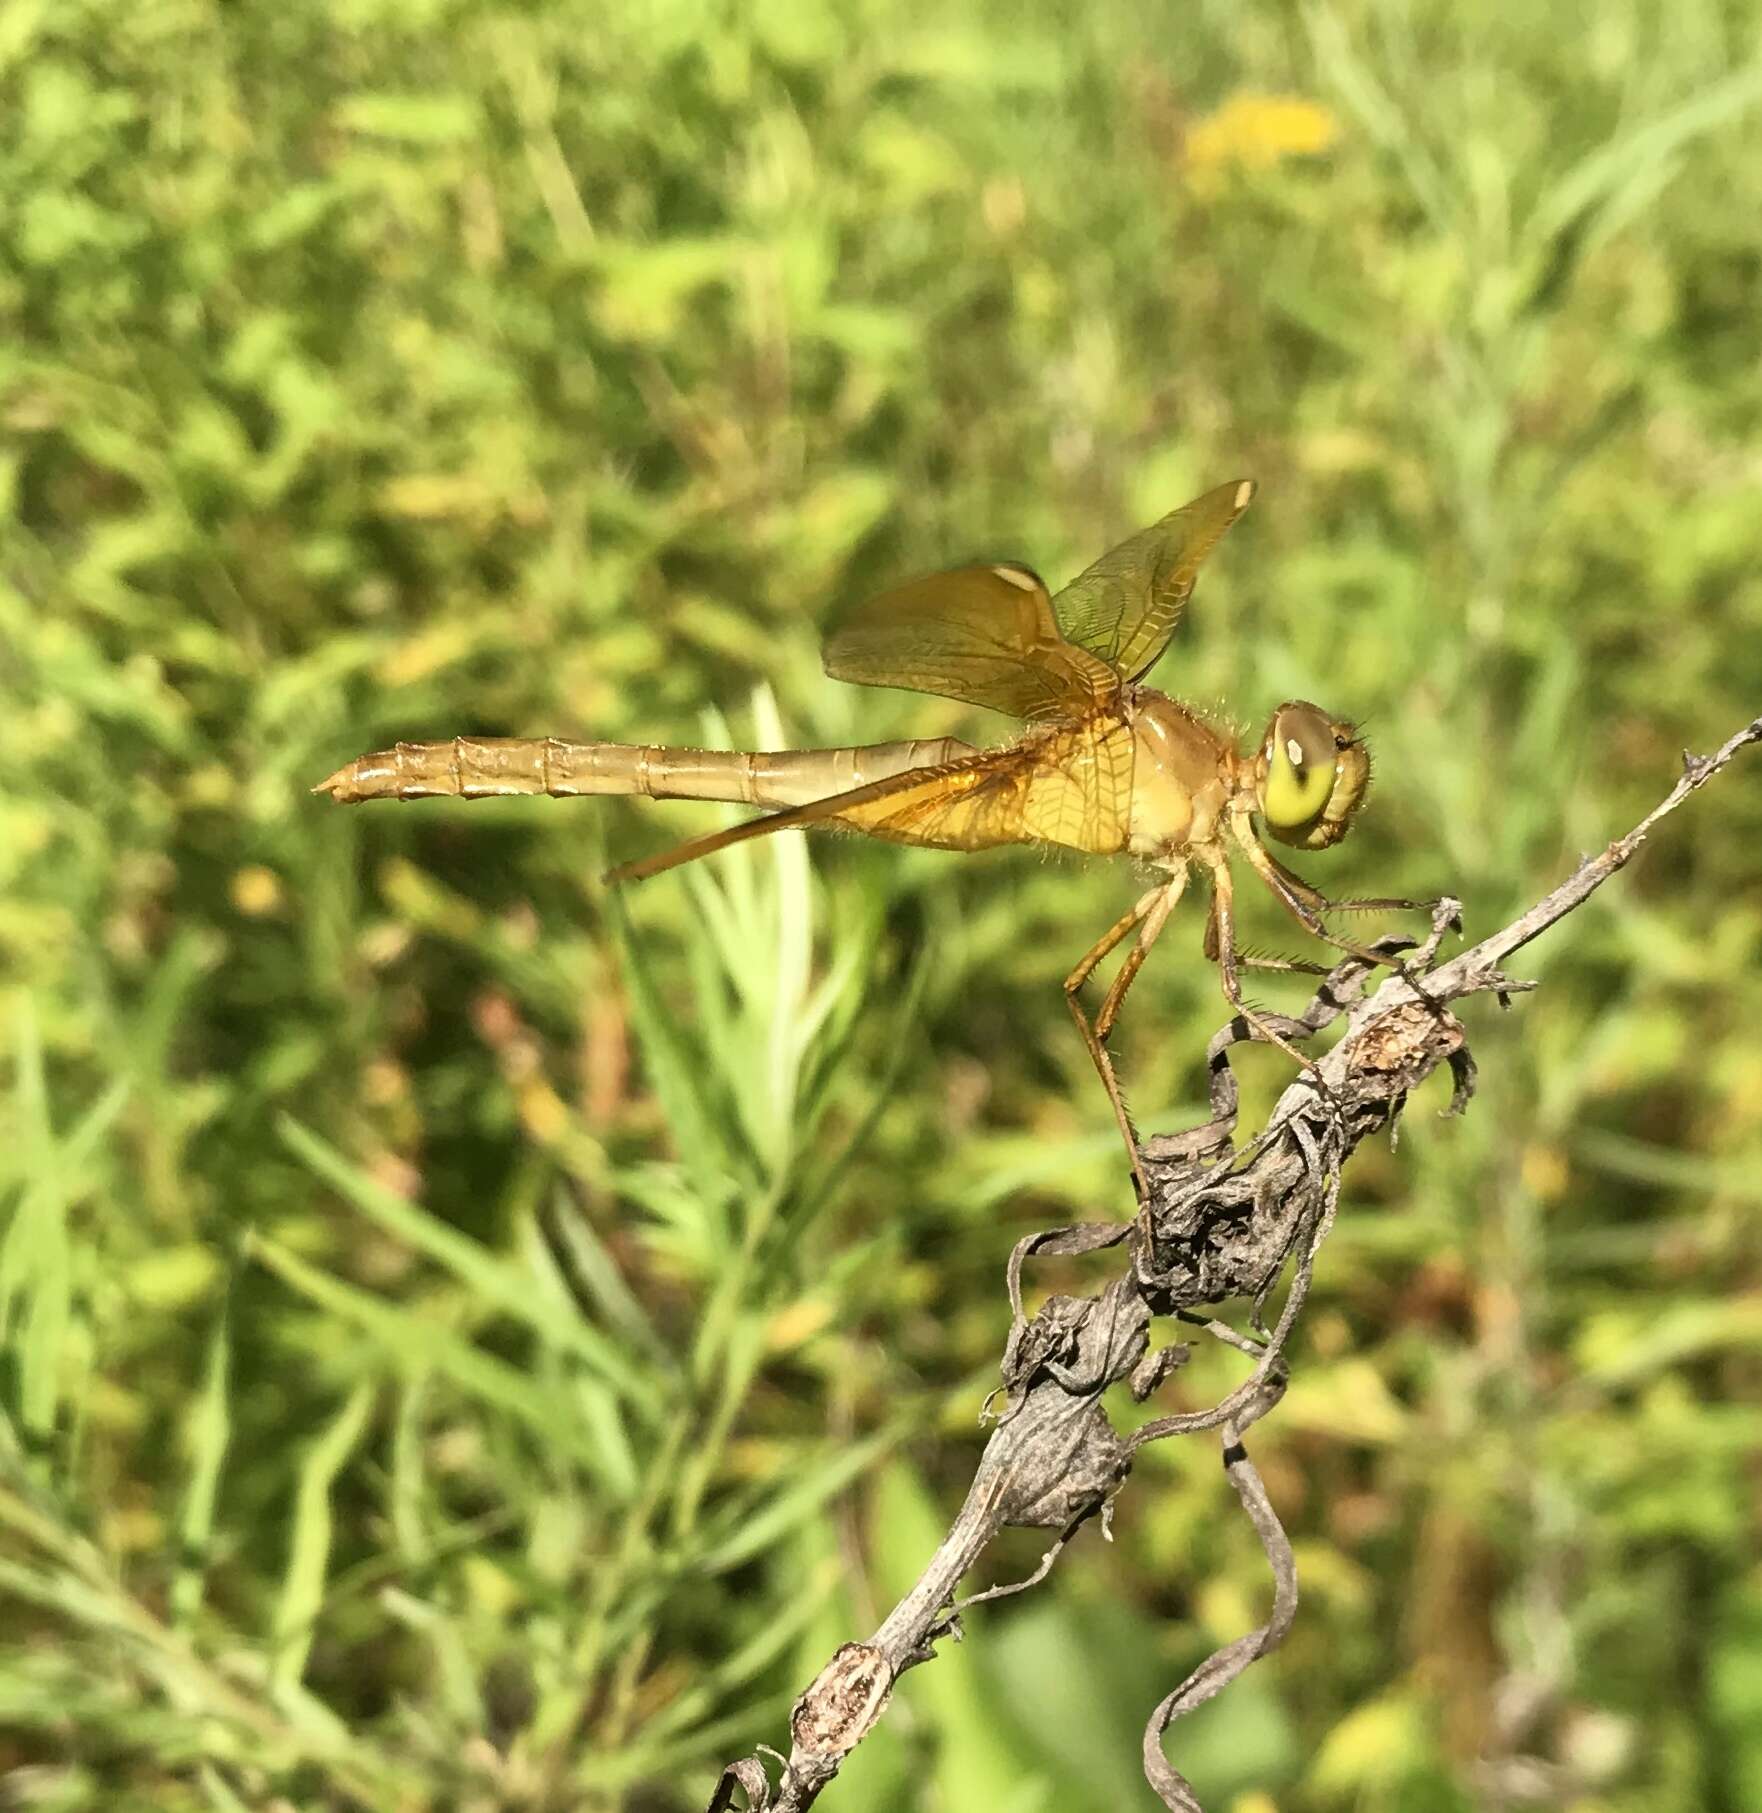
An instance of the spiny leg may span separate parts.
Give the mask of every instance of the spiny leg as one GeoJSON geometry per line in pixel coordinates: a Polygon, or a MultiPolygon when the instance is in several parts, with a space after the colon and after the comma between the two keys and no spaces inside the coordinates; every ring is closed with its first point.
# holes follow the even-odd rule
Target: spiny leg
{"type": "Polygon", "coordinates": [[[1208,928],[1207,951],[1218,962],[1222,987],[1226,999],[1261,1039],[1280,1048],[1305,1069],[1315,1070],[1315,1060],[1282,1035],[1245,1001],[1241,991],[1239,969],[1243,964],[1236,951],[1233,906],[1233,882],[1225,853],[1215,848],[1202,853],[1211,875],[1213,890],[1212,918],[1208,928]]]}
{"type": "Polygon", "coordinates": [[[1325,977],[1330,973],[1329,966],[1301,959],[1238,952],[1237,957],[1238,968],[1292,974],[1302,974],[1317,977],[1325,977]]]}
{"type": "Polygon", "coordinates": [[[1125,997],[1185,889],[1189,872],[1184,864],[1156,893],[1154,900],[1140,927],[1137,941],[1128,953],[1108,990],[1095,1023],[1096,1037],[1104,1046],[1117,1020],[1125,997]]]}
{"type": "Polygon", "coordinates": [[[1126,990],[1185,884],[1186,874],[1184,867],[1171,881],[1150,889],[1089,951],[1063,983],[1067,1004],[1112,1105],[1129,1156],[1134,1183],[1141,1201],[1147,1198],[1148,1185],[1139,1160],[1136,1134],[1104,1041],[1110,1032],[1126,990]],[[1092,1024],[1082,1006],[1079,991],[1100,962],[1135,929],[1143,925],[1139,940],[1109,990],[1097,1021],[1092,1024]]]}
{"type": "Polygon", "coordinates": [[[1063,983],[1065,999],[1094,1066],[1106,1090],[1130,1158],[1135,1187],[1142,1201],[1148,1188],[1138,1161],[1136,1135],[1110,1060],[1082,1006],[1079,991],[1100,962],[1141,923],[1154,906],[1163,889],[1159,887],[1149,891],[1093,945],[1063,983]]]}
{"type": "MultiPolygon", "coordinates": [[[[1235,957],[1238,968],[1303,974],[1325,978],[1330,972],[1330,966],[1292,957],[1249,953],[1238,950],[1235,957]]],[[[1204,933],[1203,953],[1207,960],[1216,962],[1218,958],[1218,940],[1215,895],[1204,933]]]]}
{"type": "Polygon", "coordinates": [[[1066,979],[1063,986],[1068,997],[1073,997],[1101,962],[1146,916],[1163,890],[1163,883],[1143,895],[1091,948],[1066,979]]]}
{"type": "MultiPolygon", "coordinates": [[[[1380,953],[1359,942],[1340,937],[1328,927],[1315,903],[1326,898],[1282,866],[1260,843],[1246,814],[1233,811],[1228,824],[1232,837],[1258,875],[1288,912],[1315,938],[1372,965],[1391,968],[1406,976],[1402,965],[1387,953],[1380,953]]],[[[1354,905],[1367,906],[1377,903],[1361,902],[1354,905]]],[[[1417,905],[1410,901],[1390,904],[1417,905]]]]}
{"type": "MultiPolygon", "coordinates": [[[[1376,950],[1359,942],[1339,937],[1328,928],[1314,902],[1337,908],[1341,906],[1371,907],[1381,902],[1328,903],[1325,897],[1279,863],[1254,835],[1251,818],[1246,813],[1232,812],[1229,823],[1232,835],[1258,875],[1297,921],[1316,938],[1371,966],[1388,968],[1436,1013],[1442,1013],[1442,1004],[1427,990],[1423,977],[1396,953],[1376,950]]],[[[1390,902],[1391,906],[1418,907],[1418,902],[1390,902]]]]}
{"type": "Polygon", "coordinates": [[[1384,911],[1431,911],[1437,902],[1399,897],[1371,897],[1334,900],[1298,875],[1255,839],[1256,846],[1294,896],[1317,913],[1384,911]]]}

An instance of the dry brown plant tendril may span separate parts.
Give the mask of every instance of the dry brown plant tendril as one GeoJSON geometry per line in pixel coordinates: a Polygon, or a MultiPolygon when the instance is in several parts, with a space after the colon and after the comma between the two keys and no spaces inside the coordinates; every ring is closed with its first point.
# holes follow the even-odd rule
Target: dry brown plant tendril
{"type": "Polygon", "coordinates": [[[995,1421],[961,1511],[918,1580],[867,1641],[844,1644],[793,1706],[787,1757],[769,1749],[726,1766],[708,1813],[731,1813],[738,1792],[750,1813],[797,1813],[813,1804],[885,1711],[895,1680],[909,1668],[933,1659],[938,1640],[959,1633],[964,1607],[1038,1585],[1083,1523],[1108,1513],[1146,1442],[1216,1430],[1229,1480],[1265,1551],[1275,1587],[1266,1623],[1216,1651],[1155,1706],[1144,1732],[1144,1775],[1168,1809],[1203,1813],[1191,1787],[1163,1751],[1167,1726],[1216,1694],[1284,1639],[1297,1612],[1293,1551],[1244,1444],[1248,1430],[1279,1403],[1289,1375],[1286,1347],[1310,1288],[1317,1252],[1335,1217],[1343,1166],[1362,1139],[1394,1124],[1410,1092],[1443,1064],[1454,1077],[1448,1113],[1461,1112],[1474,1092],[1475,1068],[1451,1002],[1483,993],[1504,1001],[1532,986],[1500,967],[1513,953],[1578,907],[1630,860],[1654,825],[1762,735],[1760,717],[1706,758],[1685,755],[1683,776],[1652,812],[1511,923],[1445,962],[1436,961],[1444,935],[1459,924],[1459,902],[1438,902],[1429,934],[1416,948],[1391,938],[1333,968],[1300,1016],[1235,1017],[1208,1044],[1211,1117],[1197,1129],[1143,1140],[1138,1156],[1150,1188],[1134,1220],[1059,1227],[1018,1241],[1005,1270],[1013,1320],[989,1414],[995,1421]],[[1151,1322],[1165,1316],[1239,1351],[1250,1365],[1244,1380],[1211,1409],[1156,1419],[1122,1437],[1102,1409],[1105,1389],[1122,1380],[1144,1402],[1190,1354],[1185,1342],[1150,1350],[1151,1322]],[[1259,1133],[1235,1149],[1238,1096],[1229,1053],[1252,1038],[1308,1039],[1344,1017],[1347,1030],[1329,1054],[1287,1088],[1259,1133]],[[1090,1297],[1050,1296],[1031,1318],[1023,1312],[1022,1272],[1029,1259],[1099,1252],[1123,1247],[1121,1271],[1090,1297]],[[957,1585],[1004,1527],[1053,1531],[1043,1562],[1027,1579],[958,1600],[957,1585]],[[1248,1303],[1242,1329],[1210,1313],[1229,1299],[1248,1303]],[[1276,1286],[1289,1278],[1284,1305],[1270,1328],[1264,1313],[1276,1286]],[[1403,974],[1378,972],[1370,956],[1402,956],[1403,974]]]}

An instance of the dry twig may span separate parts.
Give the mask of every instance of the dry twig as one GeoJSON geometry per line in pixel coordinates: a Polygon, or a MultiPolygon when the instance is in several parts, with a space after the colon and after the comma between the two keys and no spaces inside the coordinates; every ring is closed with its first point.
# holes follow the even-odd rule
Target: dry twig
{"type": "Polygon", "coordinates": [[[1140,1148],[1151,1193],[1133,1221],[1081,1224],[1030,1236],[1017,1244],[1005,1272],[1014,1320],[1002,1364],[1004,1404],[959,1515],[917,1582],[866,1642],[843,1645],[792,1708],[789,1756],[765,1750],[781,1769],[775,1787],[759,1754],[726,1766],[708,1813],[729,1813],[738,1789],[752,1813],[802,1813],[882,1716],[898,1676],[933,1657],[938,1640],[959,1633],[963,1607],[1037,1585],[1080,1525],[1100,1512],[1104,1521],[1141,1445],[1216,1428],[1226,1470],[1269,1559],[1276,1591],[1267,1624],[1215,1652],[1155,1707],[1144,1733],[1144,1773],[1168,1809],[1201,1813],[1192,1789],[1163,1753],[1165,1727],[1218,1692],[1286,1636],[1297,1607],[1293,1552],[1242,1441],[1246,1430],[1277,1403],[1287,1383],[1286,1343],[1307,1295],[1317,1251],[1333,1220],[1344,1162],[1361,1140],[1393,1122],[1411,1091],[1443,1063],[1455,1077],[1449,1113],[1464,1108],[1476,1073],[1450,1002],[1487,992],[1502,1000],[1533,985],[1505,975],[1503,961],[1578,906],[1629,861],[1654,825],[1762,734],[1760,717],[1705,759],[1685,754],[1682,779],[1650,814],[1512,923],[1445,963],[1434,963],[1444,933],[1459,922],[1456,900],[1438,902],[1429,937],[1415,950],[1392,938],[1375,947],[1402,966],[1365,999],[1371,967],[1355,958],[1333,969],[1302,1016],[1272,1022],[1287,1038],[1311,1037],[1345,1014],[1347,1032],[1328,1055],[1286,1089],[1263,1130],[1239,1153],[1232,1148],[1238,1098],[1228,1052],[1253,1032],[1237,1018],[1209,1044],[1211,1120],[1184,1134],[1151,1138],[1140,1148]],[[1150,1323],[1170,1315],[1253,1359],[1247,1378],[1212,1409],[1156,1419],[1122,1439],[1101,1407],[1107,1387],[1124,1380],[1141,1402],[1190,1356],[1185,1343],[1150,1351],[1150,1323]],[[1122,1273],[1090,1297],[1051,1296],[1030,1319],[1024,1314],[1020,1274],[1029,1257],[1082,1254],[1124,1245],[1129,1259],[1122,1273]],[[1003,1527],[1056,1531],[1040,1567],[1026,1580],[957,1601],[956,1586],[1003,1527]],[[1200,1311],[1233,1297],[1248,1300],[1247,1333],[1200,1311]],[[1291,1283],[1276,1324],[1266,1328],[1264,1306],[1288,1269],[1291,1283]]]}

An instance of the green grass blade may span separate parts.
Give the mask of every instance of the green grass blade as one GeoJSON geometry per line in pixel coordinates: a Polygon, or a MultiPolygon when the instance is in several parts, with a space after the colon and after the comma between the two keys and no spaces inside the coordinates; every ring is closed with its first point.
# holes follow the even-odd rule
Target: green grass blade
{"type": "Polygon", "coordinates": [[[579,1412],[568,1393],[468,1343],[422,1315],[383,1302],[356,1287],[333,1278],[278,1244],[259,1238],[252,1251],[285,1282],[324,1311],[365,1334],[408,1376],[437,1371],[468,1395],[524,1424],[543,1445],[561,1450],[603,1480],[621,1473],[582,1426],[579,1412]]]}
{"type": "Polygon", "coordinates": [[[187,1626],[200,1608],[219,1483],[231,1433],[229,1404],[230,1314],[224,1307],[209,1337],[203,1387],[189,1418],[190,1474],[178,1520],[179,1557],[171,1598],[173,1621],[179,1627],[187,1626]]]}
{"type": "Polygon", "coordinates": [[[1698,139],[1739,119],[1762,99],[1762,64],[1753,64],[1698,92],[1678,106],[1622,134],[1578,161],[1544,191],[1527,224],[1527,232],[1543,245],[1574,229],[1583,217],[1619,203],[1622,190],[1657,165],[1667,162],[1698,139]]]}
{"type": "Polygon", "coordinates": [[[619,950],[621,970],[628,988],[634,1029],[654,1087],[660,1098],[680,1163],[694,1179],[706,1201],[714,1199],[718,1179],[725,1166],[726,1146],[720,1119],[701,1084],[702,1068],[675,1029],[673,1018],[656,991],[649,966],[631,932],[628,916],[620,898],[610,895],[607,918],[619,950]]]}
{"type": "Polygon", "coordinates": [[[381,1186],[289,1116],[278,1123],[284,1141],[318,1175],[385,1230],[443,1265],[482,1302],[527,1324],[551,1349],[573,1356],[625,1396],[652,1422],[659,1413],[659,1398],[652,1381],[611,1340],[582,1321],[573,1304],[556,1293],[535,1289],[533,1278],[522,1268],[503,1260],[406,1199],[381,1186]]]}
{"type": "Polygon", "coordinates": [[[534,1240],[553,1265],[560,1258],[609,1324],[630,1347],[642,1349],[647,1358],[671,1373],[677,1369],[675,1360],[593,1226],[584,1205],[575,1200],[561,1184],[553,1194],[551,1212],[545,1217],[544,1240],[534,1240]],[[549,1254],[547,1242],[555,1241],[558,1255],[549,1254]]]}
{"type": "Polygon", "coordinates": [[[333,1532],[331,1492],[344,1466],[365,1431],[375,1395],[375,1385],[365,1381],[356,1387],[328,1428],[312,1444],[301,1467],[296,1491],[288,1560],[272,1621],[273,1656],[269,1683],[279,1696],[299,1686],[305,1672],[330,1567],[333,1532]]]}
{"type": "Polygon", "coordinates": [[[902,1421],[844,1448],[832,1450],[792,1468],[789,1483],[739,1520],[738,1526],[706,1550],[700,1566],[709,1574],[721,1573],[745,1563],[774,1545],[861,1475],[902,1438],[908,1426],[902,1421]]]}

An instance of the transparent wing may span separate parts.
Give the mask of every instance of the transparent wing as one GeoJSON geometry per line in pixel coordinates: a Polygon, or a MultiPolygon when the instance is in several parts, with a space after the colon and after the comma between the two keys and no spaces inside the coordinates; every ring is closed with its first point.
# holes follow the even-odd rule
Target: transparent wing
{"type": "Polygon", "coordinates": [[[960,568],[898,586],[862,603],[831,630],[824,647],[824,670],[833,678],[866,685],[895,687],[946,696],[1033,721],[1087,715],[1117,693],[1117,678],[1104,662],[1068,641],[1060,631],[1045,584],[1027,567],[1006,564],[960,568]]]}
{"type": "Polygon", "coordinates": [[[1174,630],[1195,583],[1200,564],[1254,497],[1254,481],[1238,480],[1214,489],[1110,550],[1059,593],[1052,607],[1065,637],[1101,660],[1123,679],[1136,681],[1158,660],[1174,630]]]}
{"type": "Polygon", "coordinates": [[[889,841],[966,851],[1011,843],[1047,842],[1104,855],[1124,849],[1128,837],[1134,744],[1130,725],[1115,712],[1030,734],[1017,744],[943,764],[904,772],[849,791],[688,840],[672,849],[611,870],[608,881],[640,880],[738,843],[781,830],[819,825],[847,829],[889,841]]]}
{"type": "Polygon", "coordinates": [[[920,785],[883,798],[848,805],[831,815],[831,822],[886,840],[943,848],[972,849],[1017,842],[1050,843],[1101,855],[1123,850],[1128,836],[1134,742],[1129,724],[1111,713],[1030,735],[1018,745],[926,774],[920,785]]]}

